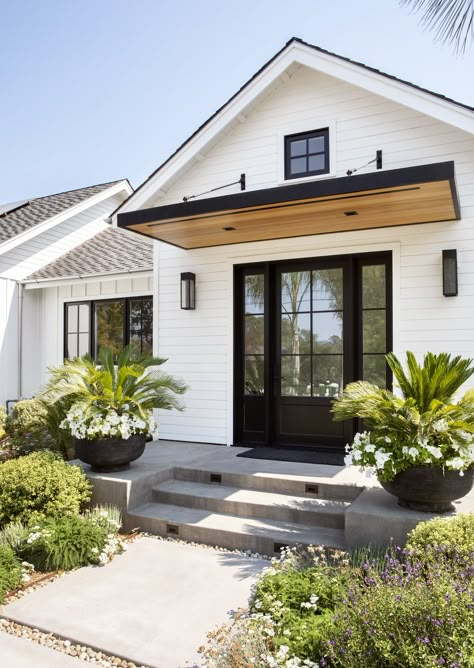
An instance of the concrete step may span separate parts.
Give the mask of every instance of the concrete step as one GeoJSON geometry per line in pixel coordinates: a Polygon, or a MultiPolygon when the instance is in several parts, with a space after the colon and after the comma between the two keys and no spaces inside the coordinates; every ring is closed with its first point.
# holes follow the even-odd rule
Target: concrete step
{"type": "Polygon", "coordinates": [[[204,483],[179,480],[169,480],[161,483],[153,488],[153,501],[158,503],[205,510],[232,515],[266,519],[273,519],[283,522],[298,523],[343,529],[346,509],[351,503],[317,498],[313,495],[302,496],[236,488],[214,483],[204,483]]]}
{"type": "Polygon", "coordinates": [[[354,501],[365,488],[363,485],[336,482],[331,480],[327,475],[321,477],[288,475],[283,474],[252,472],[212,470],[196,467],[190,468],[174,466],[174,479],[183,481],[199,483],[207,483],[214,482],[213,477],[218,476],[222,485],[235,488],[284,494],[323,499],[350,502],[354,501]],[[308,487],[313,490],[308,492],[308,487]]]}
{"type": "Polygon", "coordinates": [[[279,553],[282,545],[293,546],[299,544],[319,544],[339,548],[345,548],[344,530],[339,529],[297,524],[268,519],[244,517],[214,512],[206,510],[152,502],[134,509],[127,514],[126,523],[128,528],[138,528],[156,535],[178,537],[184,540],[224,547],[230,549],[248,550],[271,556],[279,553]]]}

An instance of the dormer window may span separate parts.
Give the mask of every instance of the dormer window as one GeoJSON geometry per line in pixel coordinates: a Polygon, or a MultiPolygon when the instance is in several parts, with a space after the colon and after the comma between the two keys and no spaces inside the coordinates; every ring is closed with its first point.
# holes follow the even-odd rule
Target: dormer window
{"type": "Polygon", "coordinates": [[[285,179],[293,179],[329,173],[329,128],[325,128],[317,130],[285,136],[285,179]]]}

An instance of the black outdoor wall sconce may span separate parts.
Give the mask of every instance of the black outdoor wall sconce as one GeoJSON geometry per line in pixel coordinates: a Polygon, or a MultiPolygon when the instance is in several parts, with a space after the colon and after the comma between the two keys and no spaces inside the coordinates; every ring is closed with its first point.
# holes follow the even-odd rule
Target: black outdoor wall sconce
{"type": "Polygon", "coordinates": [[[446,297],[458,296],[457,258],[457,249],[442,250],[442,262],[443,284],[443,295],[446,297]]]}
{"type": "Polygon", "coordinates": [[[186,272],[181,274],[180,280],[181,296],[181,309],[186,310],[195,310],[195,293],[196,277],[194,273],[186,272]]]}

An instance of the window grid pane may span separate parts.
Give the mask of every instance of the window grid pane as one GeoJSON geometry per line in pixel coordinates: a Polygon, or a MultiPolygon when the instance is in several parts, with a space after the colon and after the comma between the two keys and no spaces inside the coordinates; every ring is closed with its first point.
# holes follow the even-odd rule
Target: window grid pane
{"type": "Polygon", "coordinates": [[[329,147],[328,137],[329,129],[324,129],[285,137],[285,178],[289,179],[298,177],[322,174],[329,172],[329,157],[328,153],[329,147]]]}

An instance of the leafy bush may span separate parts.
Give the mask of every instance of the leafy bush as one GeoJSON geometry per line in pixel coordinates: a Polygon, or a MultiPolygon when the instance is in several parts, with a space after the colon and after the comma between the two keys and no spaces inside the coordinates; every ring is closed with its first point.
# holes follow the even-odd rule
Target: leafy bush
{"type": "Polygon", "coordinates": [[[120,508],[113,505],[106,504],[102,505],[98,505],[86,510],[84,513],[84,517],[89,518],[103,528],[108,533],[114,533],[119,531],[122,526],[122,514],[120,508]]]}
{"type": "Polygon", "coordinates": [[[14,407],[11,413],[7,417],[5,422],[6,446],[15,456],[21,456],[37,450],[43,450],[54,449],[54,441],[49,433],[47,425],[47,411],[43,403],[37,399],[28,399],[17,402],[14,407]]]}
{"type": "Polygon", "coordinates": [[[306,550],[289,549],[284,552],[279,562],[274,561],[271,568],[266,571],[257,584],[251,610],[254,616],[269,615],[274,623],[273,638],[276,650],[288,647],[288,657],[298,657],[299,659],[313,661],[319,657],[328,626],[330,626],[334,610],[342,595],[346,568],[337,569],[336,565],[344,559],[344,553],[337,551],[328,553],[323,547],[310,547],[306,550]]]}
{"type": "MultiPolygon", "coordinates": [[[[341,668],[400,668],[424,668],[444,666],[448,668],[468,668],[474,665],[474,636],[472,632],[474,625],[474,564],[471,556],[455,551],[448,556],[435,549],[433,553],[420,558],[407,552],[394,553],[387,559],[385,569],[381,572],[367,562],[360,570],[352,569],[347,592],[334,616],[334,627],[326,642],[326,656],[319,665],[341,668]]],[[[426,552],[434,549],[427,547],[426,552]]]]}
{"type": "Polygon", "coordinates": [[[91,487],[80,467],[69,465],[52,452],[38,452],[0,464],[0,526],[17,521],[29,523],[45,516],[79,513],[83,505],[88,502],[91,496],[91,487]]]}
{"type": "Polygon", "coordinates": [[[0,544],[0,604],[3,603],[6,593],[15,589],[22,582],[22,570],[21,565],[11,548],[0,544]]]}
{"type": "Polygon", "coordinates": [[[7,416],[6,410],[4,406],[0,405],[0,439],[2,439],[5,435],[5,424],[7,416]]]}
{"type": "Polygon", "coordinates": [[[0,530],[0,546],[8,546],[16,553],[23,541],[27,530],[24,524],[20,522],[15,522],[7,525],[0,530]]]}
{"type": "Polygon", "coordinates": [[[69,516],[47,518],[32,527],[25,541],[20,549],[21,556],[34,565],[36,569],[44,571],[59,570],[69,570],[92,564],[103,564],[110,560],[114,554],[122,550],[121,543],[110,531],[110,526],[92,516],[69,515],[69,516]]]}
{"type": "Polygon", "coordinates": [[[424,522],[419,523],[409,534],[407,540],[407,548],[412,550],[421,556],[425,553],[427,547],[444,547],[444,552],[456,554],[458,552],[473,555],[474,560],[474,514],[467,514],[444,518],[437,518],[424,522]]]}
{"type": "Polygon", "coordinates": [[[224,625],[213,631],[208,633],[209,646],[200,648],[204,663],[207,668],[248,668],[248,666],[273,666],[278,664],[266,662],[264,657],[271,654],[272,646],[271,637],[265,632],[271,628],[246,617],[241,617],[234,622],[232,626],[224,625]]]}

